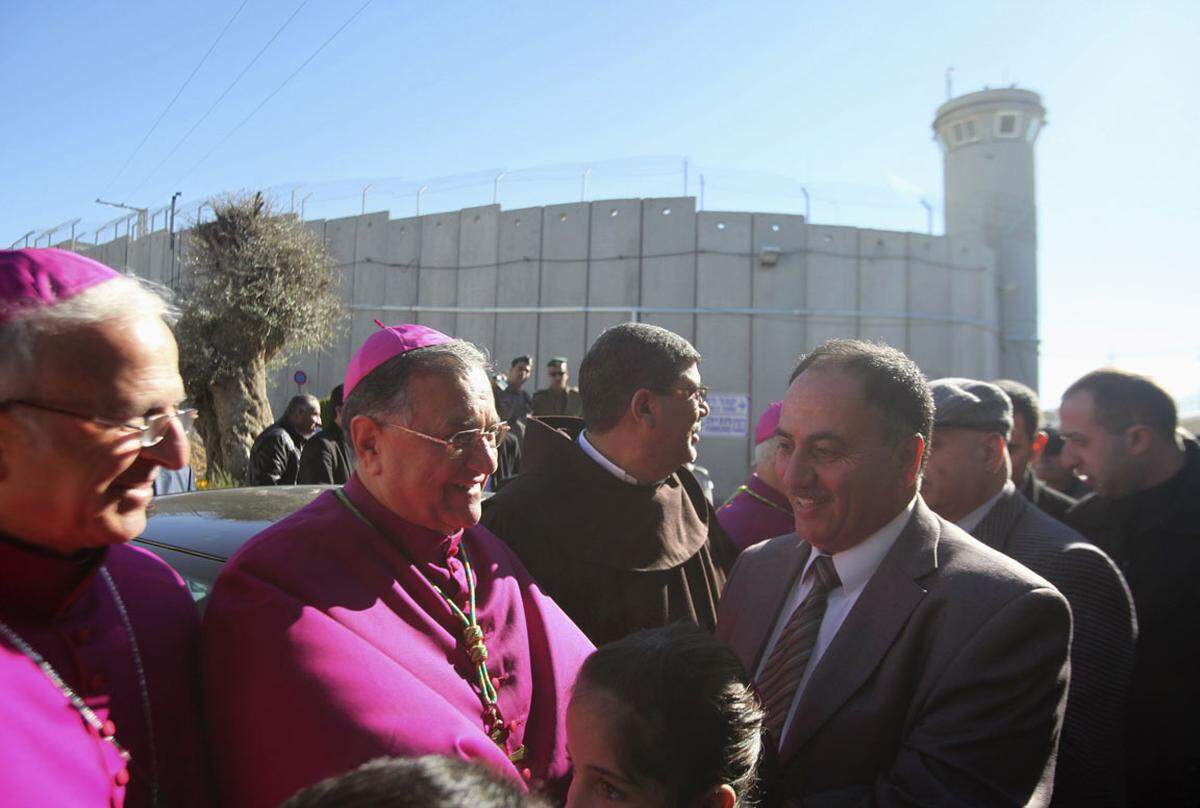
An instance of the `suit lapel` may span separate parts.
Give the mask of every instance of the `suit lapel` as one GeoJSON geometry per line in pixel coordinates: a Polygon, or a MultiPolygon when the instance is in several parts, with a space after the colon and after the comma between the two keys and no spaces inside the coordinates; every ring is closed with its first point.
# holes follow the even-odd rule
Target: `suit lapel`
{"type": "Polygon", "coordinates": [[[1001,497],[971,533],[975,538],[1000,552],[1004,552],[1014,526],[1022,514],[1023,508],[1029,502],[1017,491],[1013,490],[1001,497]]]}
{"type": "Polygon", "coordinates": [[[810,678],[798,705],[795,718],[781,747],[781,759],[786,763],[814,734],[862,685],[878,665],[927,591],[916,581],[937,567],[936,550],[941,524],[919,497],[913,516],[864,589],[810,678]]]}

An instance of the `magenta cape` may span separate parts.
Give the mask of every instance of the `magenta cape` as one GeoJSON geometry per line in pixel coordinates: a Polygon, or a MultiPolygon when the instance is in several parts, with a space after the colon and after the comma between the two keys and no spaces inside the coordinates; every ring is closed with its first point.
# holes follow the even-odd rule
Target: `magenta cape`
{"type": "Polygon", "coordinates": [[[257,535],[228,562],[218,578],[205,617],[203,649],[206,696],[222,806],[272,807],[299,789],[381,755],[408,756],[435,753],[479,761],[518,781],[526,768],[533,779],[562,787],[571,772],[565,749],[565,712],[576,673],[593,646],[552,601],[538,590],[511,550],[479,525],[448,538],[408,523],[382,507],[353,476],[344,491],[384,536],[363,524],[328,491],[304,508],[257,535]],[[474,672],[461,641],[461,625],[429,583],[431,579],[462,607],[467,599],[459,541],[464,543],[478,579],[477,615],[490,653],[488,663],[504,718],[514,725],[510,747],[525,743],[528,757],[514,766],[484,731],[474,672]]]}
{"type": "Polygon", "coordinates": [[[790,533],[795,530],[794,521],[787,498],[756,475],[752,474],[747,484],[749,490],[787,510],[786,513],[766,505],[745,492],[740,492],[717,512],[718,521],[740,551],[763,540],[790,533]]]}
{"type": "Polygon", "coordinates": [[[160,806],[209,806],[210,781],[198,702],[197,612],[184,584],[167,565],[149,553],[127,545],[89,554],[87,562],[59,556],[0,538],[0,618],[43,656],[103,721],[111,721],[117,740],[133,754],[128,769],[111,745],[90,728],[51,681],[26,656],[0,637],[0,680],[4,717],[0,740],[0,806],[145,806],[150,804],[150,776],[157,758],[160,806]],[[141,654],[151,705],[153,749],[129,638],[110,592],[97,570],[103,562],[123,599],[141,654]]]}

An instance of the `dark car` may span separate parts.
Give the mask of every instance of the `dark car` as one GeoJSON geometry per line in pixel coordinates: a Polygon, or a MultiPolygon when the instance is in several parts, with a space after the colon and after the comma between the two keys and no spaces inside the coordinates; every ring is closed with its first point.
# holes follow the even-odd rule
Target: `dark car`
{"type": "Polygon", "coordinates": [[[272,523],[299,510],[324,491],[335,486],[271,486],[200,491],[159,497],[153,501],[146,529],[133,543],[153,552],[174,568],[186,582],[199,608],[203,609],[213,583],[223,563],[251,537],[272,523]]]}

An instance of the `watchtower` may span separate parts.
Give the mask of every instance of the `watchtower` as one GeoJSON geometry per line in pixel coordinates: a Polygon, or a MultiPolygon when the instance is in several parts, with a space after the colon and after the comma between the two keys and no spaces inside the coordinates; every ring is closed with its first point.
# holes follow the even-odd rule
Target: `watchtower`
{"type": "Polygon", "coordinates": [[[945,228],[946,236],[966,238],[984,243],[995,253],[998,286],[997,295],[1000,330],[1000,369],[1003,376],[1021,381],[1037,389],[1039,348],[1038,338],[1037,243],[1034,145],[1045,120],[1045,109],[1037,92],[1010,88],[974,92],[949,100],[939,108],[932,126],[944,156],[945,228]]]}

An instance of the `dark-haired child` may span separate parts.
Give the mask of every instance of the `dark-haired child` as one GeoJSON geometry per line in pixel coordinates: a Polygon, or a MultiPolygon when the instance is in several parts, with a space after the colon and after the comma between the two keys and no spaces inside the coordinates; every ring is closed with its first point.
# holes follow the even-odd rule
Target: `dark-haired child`
{"type": "Polygon", "coordinates": [[[755,805],[758,763],[763,752],[761,728],[763,714],[749,679],[732,650],[695,626],[681,624],[637,633],[600,648],[585,661],[577,680],[567,716],[568,748],[575,766],[567,808],[614,804],[695,808],[726,808],[755,805]]]}

